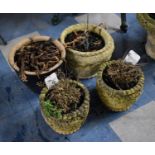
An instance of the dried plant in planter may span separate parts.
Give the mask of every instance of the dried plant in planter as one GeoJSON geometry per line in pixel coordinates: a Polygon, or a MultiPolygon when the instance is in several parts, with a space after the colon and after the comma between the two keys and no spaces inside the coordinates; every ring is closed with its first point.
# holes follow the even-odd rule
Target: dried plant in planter
{"type": "Polygon", "coordinates": [[[87,117],[89,110],[89,93],[87,89],[82,83],[73,80],[67,79],[62,79],[55,85],[49,90],[46,87],[42,89],[42,91],[39,97],[40,99],[41,111],[44,118],[47,123],[52,129],[61,134],[70,134],[78,130],[85,121],[87,117]]]}
{"type": "Polygon", "coordinates": [[[96,33],[85,30],[86,31],[75,31],[67,35],[67,37],[65,39],[66,44],[65,44],[67,48],[71,48],[78,51],[85,52],[89,52],[87,51],[91,52],[94,51],[99,50],[104,47],[104,43],[105,44],[103,39],[102,38],[102,37],[97,34],[96,33]]]}
{"type": "Polygon", "coordinates": [[[108,32],[103,28],[101,26],[90,24],[86,23],[88,24],[80,24],[72,25],[65,29],[62,33],[60,37],[61,42],[66,48],[67,52],[66,59],[68,63],[70,70],[72,70],[79,79],[91,78],[95,76],[98,70],[100,65],[104,62],[109,60],[111,57],[114,50],[114,42],[112,38],[108,32]]]}
{"type": "Polygon", "coordinates": [[[115,89],[121,90],[119,89],[125,90],[129,89],[133,87],[137,84],[141,74],[140,68],[141,67],[137,66],[127,63],[125,63],[121,60],[120,60],[106,67],[106,68],[103,73],[103,80],[109,85],[115,89]]]}
{"type": "Polygon", "coordinates": [[[60,82],[54,86],[52,88],[48,93],[46,97],[48,101],[49,100],[50,100],[52,105],[58,108],[55,108],[57,109],[55,110],[60,109],[63,114],[68,113],[68,112],[76,110],[80,103],[80,100],[82,96],[82,92],[81,92],[80,88],[79,88],[73,83],[69,83],[69,81],[67,80],[60,80],[60,82]]]}
{"type": "Polygon", "coordinates": [[[125,111],[129,109],[134,102],[138,99],[141,94],[143,90],[144,82],[144,75],[141,69],[137,64],[137,66],[127,63],[123,62],[123,60],[113,60],[102,64],[99,70],[97,77],[97,86],[96,84],[98,94],[104,105],[113,111],[125,111]]]}
{"type": "Polygon", "coordinates": [[[51,39],[50,39],[46,41],[38,41],[36,42],[32,40],[30,43],[23,46],[19,49],[17,51],[15,55],[15,62],[20,69],[20,76],[23,81],[26,81],[27,79],[25,72],[26,71],[36,72],[36,73],[39,78],[40,73],[44,71],[49,71],[47,70],[57,64],[60,60],[61,56],[61,54],[59,50],[53,43],[51,39]]]}

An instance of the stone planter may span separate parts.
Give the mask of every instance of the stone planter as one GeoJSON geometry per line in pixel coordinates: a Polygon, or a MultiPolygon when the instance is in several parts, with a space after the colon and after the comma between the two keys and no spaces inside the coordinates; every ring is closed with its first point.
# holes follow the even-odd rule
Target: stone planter
{"type": "Polygon", "coordinates": [[[112,64],[116,60],[108,62],[105,63],[101,66],[97,75],[97,91],[101,100],[102,100],[103,104],[108,108],[113,111],[125,111],[129,109],[134,102],[138,99],[142,92],[144,83],[144,76],[142,70],[141,72],[141,76],[137,84],[133,88],[126,90],[120,90],[114,89],[105,83],[102,77],[103,73],[103,72],[108,65],[112,64]]]}
{"type": "Polygon", "coordinates": [[[147,31],[147,42],[145,46],[146,52],[151,58],[155,59],[155,19],[151,17],[148,13],[139,13],[138,15],[137,13],[137,18],[140,23],[147,31]]]}
{"type": "MultiPolygon", "coordinates": [[[[60,51],[61,53],[61,58],[59,62],[51,68],[50,68],[46,71],[44,71],[40,72],[39,76],[41,77],[39,78],[38,79],[36,72],[29,71],[25,71],[25,73],[27,76],[28,81],[24,83],[28,86],[33,90],[36,91],[38,91],[36,90],[40,88],[37,86],[36,85],[37,82],[39,81],[39,82],[44,80],[44,78],[53,72],[57,70],[57,68],[59,68],[63,62],[64,58],[65,60],[66,52],[64,47],[58,40],[54,40],[53,43],[60,51]]],[[[15,55],[18,49],[19,49],[23,46],[28,44],[33,40],[34,42],[41,41],[46,41],[50,39],[50,37],[48,36],[34,36],[30,38],[23,39],[17,44],[13,47],[9,54],[8,60],[13,69],[14,69],[18,74],[20,70],[19,68],[15,62],[15,55]]]]}
{"type": "Polygon", "coordinates": [[[71,83],[74,83],[83,90],[84,94],[84,99],[80,107],[74,111],[71,112],[66,114],[63,114],[62,118],[58,119],[58,118],[51,117],[47,117],[45,114],[45,112],[43,106],[45,99],[46,94],[48,93],[48,89],[44,87],[40,95],[40,102],[41,112],[44,119],[49,126],[55,131],[60,134],[65,134],[63,135],[69,134],[73,134],[71,133],[75,132],[80,129],[80,128],[85,121],[88,115],[89,111],[89,103],[90,99],[88,90],[86,89],[84,85],[76,81],[70,80],[71,83]]]}
{"type": "MultiPolygon", "coordinates": [[[[66,56],[67,58],[68,64],[71,70],[73,70],[75,74],[76,74],[78,78],[90,78],[96,75],[97,72],[100,65],[101,64],[106,61],[108,61],[111,57],[114,50],[114,42],[112,38],[108,32],[102,28],[98,26],[90,24],[88,26],[88,31],[94,32],[102,37],[105,43],[105,46],[101,49],[96,51],[90,52],[83,52],[74,50],[70,48],[67,48],[67,52],[66,56]]],[[[86,30],[87,26],[87,24],[75,24],[77,25],[73,25],[65,29],[62,33],[60,37],[61,42],[64,44],[65,44],[65,39],[67,36],[69,34],[74,31],[77,31],[86,30]]]]}

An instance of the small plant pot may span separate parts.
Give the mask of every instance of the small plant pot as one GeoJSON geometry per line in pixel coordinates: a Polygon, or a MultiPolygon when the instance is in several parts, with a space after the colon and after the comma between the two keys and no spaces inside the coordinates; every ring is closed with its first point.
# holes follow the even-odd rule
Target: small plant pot
{"type": "Polygon", "coordinates": [[[133,88],[126,90],[118,90],[113,88],[106,83],[105,82],[103,79],[103,73],[106,67],[110,65],[115,62],[117,61],[115,60],[113,61],[107,62],[105,63],[101,66],[97,75],[97,91],[101,100],[106,107],[112,111],[116,111],[117,112],[121,111],[125,111],[129,109],[134,102],[138,99],[141,94],[143,90],[144,80],[144,76],[142,71],[141,70],[141,75],[138,82],[133,88]]]}
{"type": "Polygon", "coordinates": [[[154,16],[152,14],[144,13],[139,13],[138,15],[137,13],[137,18],[139,22],[147,31],[147,42],[145,46],[146,52],[152,59],[155,59],[155,13],[154,16]]]}
{"type": "Polygon", "coordinates": [[[114,42],[111,36],[106,30],[99,26],[90,24],[75,24],[77,25],[73,25],[65,29],[62,33],[60,37],[61,42],[65,45],[66,44],[65,40],[68,35],[73,32],[80,31],[85,31],[88,27],[88,31],[91,32],[95,33],[100,36],[101,36],[104,41],[104,43],[105,45],[99,50],[87,52],[78,51],[70,48],[65,49],[67,50],[66,58],[67,57],[68,64],[71,70],[73,70],[75,74],[76,74],[78,78],[82,79],[94,77],[96,74],[100,65],[101,64],[106,61],[108,61],[111,57],[114,50],[114,42]]]}
{"type": "Polygon", "coordinates": [[[42,92],[41,93],[39,99],[40,97],[40,106],[42,115],[47,124],[56,132],[60,134],[66,135],[67,134],[71,134],[75,132],[80,129],[80,128],[85,121],[88,115],[89,111],[89,103],[90,99],[88,90],[86,89],[84,85],[76,81],[70,80],[69,81],[70,83],[74,83],[83,90],[84,96],[83,102],[82,103],[79,108],[74,111],[68,112],[70,113],[64,114],[63,113],[62,118],[58,118],[60,119],[53,117],[47,117],[45,113],[46,113],[43,107],[43,105],[45,102],[45,97],[49,90],[47,88],[43,88],[42,92]]]}
{"type": "MultiPolygon", "coordinates": [[[[45,77],[47,76],[58,69],[61,65],[62,64],[64,59],[65,59],[66,53],[64,46],[57,40],[53,40],[53,44],[60,50],[61,56],[60,61],[52,67],[45,71],[40,72],[38,77],[36,72],[32,71],[26,71],[24,72],[27,77],[27,82],[24,83],[33,90],[36,91],[36,90],[41,88],[36,85],[38,81],[39,82],[43,82],[45,77]]],[[[17,73],[17,75],[20,71],[20,69],[15,62],[15,56],[17,51],[24,46],[27,45],[33,41],[34,42],[43,41],[47,41],[51,38],[48,36],[34,36],[30,38],[23,39],[16,44],[11,50],[9,54],[9,55],[8,59],[9,63],[12,67],[17,73]]]]}

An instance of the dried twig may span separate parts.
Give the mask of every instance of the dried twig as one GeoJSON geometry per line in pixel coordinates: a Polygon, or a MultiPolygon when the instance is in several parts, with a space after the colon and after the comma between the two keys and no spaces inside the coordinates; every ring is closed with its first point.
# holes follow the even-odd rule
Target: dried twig
{"type": "Polygon", "coordinates": [[[102,38],[102,37],[95,33],[91,32],[86,29],[85,31],[78,31],[70,33],[66,38],[66,40],[65,47],[67,48],[71,48],[76,50],[85,52],[90,51],[98,50],[104,47],[104,43],[105,44],[103,39],[102,38]]]}
{"type": "Polygon", "coordinates": [[[141,72],[139,67],[134,65],[125,63],[121,60],[120,61],[116,61],[118,62],[112,64],[107,67],[103,75],[103,77],[110,85],[110,83],[112,84],[114,88],[118,89],[122,89],[124,90],[129,89],[135,85],[138,81],[140,76],[141,76],[141,72]]]}
{"type": "Polygon", "coordinates": [[[21,79],[24,81],[26,81],[26,77],[25,72],[26,71],[36,72],[38,78],[42,71],[48,71],[48,69],[52,67],[59,62],[61,58],[61,54],[59,50],[53,43],[51,39],[47,41],[41,41],[35,42],[31,41],[29,44],[22,47],[16,52],[15,59],[15,63],[19,66],[20,70],[19,74],[20,74],[21,79]]]}
{"type": "Polygon", "coordinates": [[[71,83],[66,79],[64,80],[60,80],[59,83],[58,83],[53,87],[52,88],[49,92],[46,97],[46,99],[52,101],[52,103],[58,107],[60,110],[61,108],[63,113],[67,113],[71,111],[74,111],[80,103],[81,93],[81,89],[76,86],[76,84],[72,83],[71,83]]]}

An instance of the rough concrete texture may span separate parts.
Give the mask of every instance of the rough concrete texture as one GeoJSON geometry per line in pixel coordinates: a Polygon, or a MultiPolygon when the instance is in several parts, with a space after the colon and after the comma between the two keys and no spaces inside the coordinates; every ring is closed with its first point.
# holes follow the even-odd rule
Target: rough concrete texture
{"type": "Polygon", "coordinates": [[[146,105],[141,107],[134,111],[129,113],[114,121],[110,123],[110,125],[114,131],[115,131],[122,141],[144,141],[142,142],[151,141],[155,141],[155,105],[155,101],[152,101],[146,105]]]}

